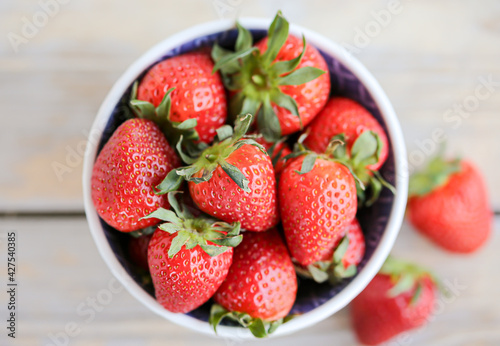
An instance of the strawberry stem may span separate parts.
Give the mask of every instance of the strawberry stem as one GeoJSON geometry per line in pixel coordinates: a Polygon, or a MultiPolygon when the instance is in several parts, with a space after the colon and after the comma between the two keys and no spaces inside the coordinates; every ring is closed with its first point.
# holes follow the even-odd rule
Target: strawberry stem
{"type": "Polygon", "coordinates": [[[266,337],[273,333],[279,326],[295,317],[293,314],[274,321],[267,321],[260,318],[253,318],[248,314],[240,312],[227,310],[219,304],[213,304],[210,311],[209,323],[214,329],[215,333],[217,333],[217,328],[223,319],[228,318],[236,322],[245,328],[248,328],[255,337],[260,338],[266,337]]]}
{"type": "Polygon", "coordinates": [[[412,263],[396,259],[392,256],[389,256],[378,273],[389,275],[394,283],[394,285],[387,293],[389,297],[395,297],[405,292],[415,289],[415,290],[412,300],[413,305],[418,301],[421,291],[418,286],[421,285],[422,279],[428,277],[436,286],[441,287],[439,279],[428,270],[412,263]]]}
{"type": "Polygon", "coordinates": [[[333,137],[326,150],[325,154],[342,163],[349,168],[356,180],[357,193],[358,199],[358,206],[369,206],[373,205],[380,195],[383,187],[387,188],[394,194],[396,194],[396,189],[390,183],[385,180],[379,172],[368,169],[367,167],[378,162],[379,160],[383,144],[378,134],[373,131],[364,131],[354,142],[349,153],[345,145],[340,145],[345,142],[345,134],[342,133],[333,137]],[[366,186],[370,186],[370,195],[366,191],[366,186]]]}
{"type": "Polygon", "coordinates": [[[208,154],[204,157],[210,162],[213,162],[218,158],[217,155],[213,154],[208,154]]]}
{"type": "Polygon", "coordinates": [[[155,108],[153,104],[149,102],[137,99],[138,80],[133,85],[129,104],[130,107],[137,117],[154,121],[159,127],[171,145],[175,146],[178,142],[180,138],[185,138],[183,143],[187,149],[194,152],[202,150],[206,147],[205,143],[199,142],[199,136],[195,128],[197,125],[197,120],[193,118],[187,119],[182,122],[175,122],[170,119],[171,103],[171,94],[175,88],[171,88],[167,90],[159,106],[155,108]]]}
{"type": "Polygon", "coordinates": [[[188,250],[198,245],[211,257],[217,256],[238,245],[242,240],[240,233],[241,227],[239,221],[231,224],[215,220],[205,216],[194,218],[185,205],[179,204],[175,196],[178,192],[172,192],[168,194],[168,200],[174,211],[161,208],[140,219],[156,218],[166,222],[159,225],[158,228],[175,236],[168,251],[168,256],[171,258],[180,251],[184,245],[188,250]]]}
{"type": "Polygon", "coordinates": [[[322,283],[328,281],[333,285],[337,284],[344,279],[352,277],[357,274],[357,269],[356,265],[350,265],[346,268],[342,260],[344,258],[350,242],[349,238],[346,234],[341,240],[337,246],[330,261],[319,261],[309,265],[305,268],[297,264],[294,265],[296,271],[300,276],[311,279],[319,283],[322,283]]]}
{"type": "Polygon", "coordinates": [[[183,180],[199,183],[209,181],[212,177],[214,171],[220,166],[237,185],[246,192],[250,192],[248,187],[249,181],[237,167],[230,164],[226,161],[231,154],[242,146],[247,144],[255,146],[264,153],[267,154],[266,150],[252,138],[245,135],[248,130],[253,118],[252,114],[246,114],[238,117],[235,123],[234,132],[229,133],[227,129],[222,127],[218,134],[219,141],[208,147],[196,158],[191,157],[183,152],[182,147],[182,135],[176,146],[181,157],[189,166],[182,167],[171,171],[157,187],[156,193],[161,195],[178,189],[183,180]],[[201,176],[195,176],[198,172],[203,172],[201,176]]]}
{"type": "Polygon", "coordinates": [[[412,175],[409,184],[409,196],[422,196],[427,194],[440,187],[445,185],[448,181],[451,175],[460,171],[461,169],[461,161],[459,158],[449,161],[443,159],[439,153],[437,156],[433,158],[423,170],[412,175]]]}
{"type": "Polygon", "coordinates": [[[229,110],[233,114],[249,113],[257,115],[259,129],[267,141],[274,142],[281,138],[281,127],[272,104],[285,108],[300,119],[297,103],[293,98],[281,91],[280,86],[287,85],[298,85],[306,83],[317,78],[326,72],[314,67],[304,67],[296,70],[305,53],[306,47],[306,42],[303,36],[303,48],[301,54],[296,58],[286,61],[273,62],[288,38],[289,26],[288,22],[279,10],[268,30],[268,39],[266,52],[262,52],[252,46],[252,37],[250,32],[237,23],[238,35],[234,52],[226,50],[215,44],[211,55],[215,62],[214,73],[220,69],[225,87],[232,91],[238,91],[231,97],[229,110]]]}

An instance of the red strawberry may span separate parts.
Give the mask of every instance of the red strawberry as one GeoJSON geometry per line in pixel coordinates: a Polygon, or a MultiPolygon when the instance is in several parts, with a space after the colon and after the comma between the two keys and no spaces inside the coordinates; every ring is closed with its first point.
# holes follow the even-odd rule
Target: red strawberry
{"type": "Polygon", "coordinates": [[[229,111],[233,114],[242,114],[249,113],[258,115],[257,121],[261,133],[270,141],[276,141],[283,135],[287,135],[299,130],[310,122],[324,106],[327,101],[330,90],[330,79],[326,62],[317,49],[305,43],[305,39],[300,39],[288,34],[289,23],[282,17],[282,12],[278,12],[268,31],[268,36],[253,46],[251,33],[238,24],[238,36],[234,53],[215,45],[212,51],[212,56],[216,62],[214,70],[221,70],[226,88],[231,91],[231,97],[229,111]]]}
{"type": "Polygon", "coordinates": [[[460,253],[470,253],[475,251],[485,243],[491,233],[492,223],[492,214],[488,199],[486,187],[480,172],[471,162],[458,160],[447,162],[438,157],[431,162],[424,172],[416,174],[410,179],[410,197],[408,205],[408,214],[410,221],[419,231],[441,247],[450,251],[460,253]]]}
{"type": "Polygon", "coordinates": [[[206,218],[193,218],[186,208],[180,209],[171,193],[168,198],[176,213],[161,208],[147,216],[161,219],[168,222],[160,225],[153,235],[148,248],[148,261],[155,292],[156,300],[166,309],[172,312],[186,313],[195,309],[208,301],[220,286],[227,274],[232,261],[233,253],[233,248],[241,242],[242,237],[238,234],[241,227],[238,223],[231,225],[206,218]]]}
{"type": "Polygon", "coordinates": [[[267,142],[263,137],[259,137],[254,140],[264,147],[267,151],[272,160],[274,166],[274,170],[277,178],[278,178],[286,163],[284,159],[287,155],[291,154],[291,150],[286,142],[280,141],[275,143],[267,142]]]}
{"type": "Polygon", "coordinates": [[[424,324],[433,310],[436,286],[434,279],[427,273],[412,265],[388,259],[380,273],[376,275],[363,292],[358,295],[351,303],[351,316],[354,330],[360,342],[369,345],[377,345],[386,341],[401,333],[418,327],[424,324]]]}
{"type": "Polygon", "coordinates": [[[344,228],[354,219],[357,208],[356,187],[354,179],[348,168],[342,164],[334,161],[325,156],[317,157],[311,153],[294,159],[286,166],[281,175],[279,186],[279,202],[282,221],[288,246],[292,256],[301,266],[308,266],[318,261],[327,261],[332,258],[335,246],[344,234],[344,228]]]}
{"type": "Polygon", "coordinates": [[[184,160],[192,165],[171,172],[160,186],[161,192],[176,191],[182,179],[188,180],[190,193],[197,206],[206,213],[227,222],[239,221],[244,229],[252,231],[264,231],[276,225],[279,218],[276,197],[276,183],[271,160],[262,146],[250,139],[242,139],[252,120],[252,116],[248,114],[237,118],[234,137],[230,127],[226,126],[218,130],[220,140],[202,152],[198,159],[193,159],[183,154],[184,160]]]}
{"type": "Polygon", "coordinates": [[[291,260],[286,247],[276,229],[272,229],[266,232],[256,233],[246,232],[240,245],[234,250],[233,263],[226,278],[214,296],[215,301],[223,307],[215,305],[212,309],[210,323],[216,328],[221,319],[229,316],[246,326],[258,337],[262,337],[273,331],[282,320],[290,311],[295,301],[297,289],[297,280],[291,260]]]}
{"type": "Polygon", "coordinates": [[[349,241],[349,244],[345,253],[342,259],[342,263],[345,269],[351,266],[356,266],[360,263],[363,258],[365,251],[365,241],[363,233],[360,225],[357,219],[355,217],[352,222],[345,227],[346,235],[349,241]]]}
{"type": "Polygon", "coordinates": [[[333,255],[329,258],[325,260],[316,262],[306,267],[298,265],[295,268],[297,273],[304,277],[313,279],[317,282],[321,283],[329,280],[331,284],[335,285],[344,279],[354,276],[357,272],[357,267],[363,258],[365,250],[365,242],[363,233],[358,221],[355,217],[342,231],[345,235],[338,240],[334,247],[333,255]]]}
{"type": "MultiPolygon", "coordinates": [[[[270,158],[253,145],[244,145],[227,157],[226,162],[240,169],[248,181],[248,191],[246,192],[240,188],[220,166],[215,169],[213,177],[208,181],[199,183],[189,182],[189,187],[192,198],[200,209],[209,214],[228,222],[240,221],[245,229],[255,231],[264,231],[275,225],[278,221],[274,172],[270,158]]],[[[201,178],[203,173],[199,172],[194,175],[195,178],[201,178]]]]}
{"type": "Polygon", "coordinates": [[[379,156],[378,161],[366,167],[371,170],[378,170],[387,159],[389,146],[387,137],[384,130],[375,118],[362,106],[358,103],[345,97],[334,97],[328,101],[326,105],[310,125],[308,128],[308,135],[304,142],[308,148],[319,153],[325,152],[331,139],[335,136],[343,134],[349,152],[357,138],[365,131],[373,131],[378,135],[382,144],[379,156]]]}
{"type": "Polygon", "coordinates": [[[138,220],[159,207],[170,207],[165,196],[159,196],[154,193],[153,187],[160,183],[171,170],[180,165],[179,159],[156,124],[149,120],[143,119],[130,119],[119,126],[100,152],[94,165],[91,181],[92,189],[92,199],[99,216],[110,225],[120,231],[129,232],[157,224],[157,220],[152,219],[144,220],[138,220]]]}
{"type": "Polygon", "coordinates": [[[388,188],[395,194],[395,188],[383,179],[378,170],[385,161],[388,155],[388,142],[387,137],[383,129],[377,121],[369,112],[356,102],[342,97],[335,97],[330,100],[326,106],[309,126],[304,143],[308,148],[319,153],[323,153],[329,150],[328,145],[334,139],[338,139],[347,145],[340,147],[332,154],[335,158],[347,165],[359,179],[358,192],[358,202],[360,206],[370,206],[377,200],[384,186],[388,188]],[[365,190],[365,186],[370,187],[370,195],[365,190]]]}
{"type": "Polygon", "coordinates": [[[227,111],[225,91],[219,73],[211,73],[214,65],[208,52],[202,51],[196,51],[169,58],[158,63],[151,68],[142,79],[137,89],[137,99],[151,103],[155,107],[159,107],[168,89],[175,88],[171,94],[171,101],[170,121],[180,123],[186,120],[194,118],[198,121],[195,129],[198,133],[200,140],[208,144],[212,141],[216,134],[215,130],[225,123],[227,111]]]}
{"type": "MultiPolygon", "coordinates": [[[[287,109],[272,103],[274,111],[277,115],[280,123],[282,135],[287,135],[299,130],[304,126],[308,125],[323,108],[327,102],[330,90],[330,77],[327,72],[317,78],[309,81],[303,84],[295,85],[284,85],[279,88],[283,93],[292,97],[297,104],[300,118],[293,114],[287,109]]],[[[290,34],[273,62],[293,60],[298,57],[304,49],[302,40],[290,34]]],[[[328,71],[328,67],[324,59],[316,48],[307,44],[301,61],[296,69],[308,66],[317,68],[323,71],[328,71]]],[[[269,38],[267,37],[257,42],[255,45],[263,55],[267,49],[269,38]]]]}

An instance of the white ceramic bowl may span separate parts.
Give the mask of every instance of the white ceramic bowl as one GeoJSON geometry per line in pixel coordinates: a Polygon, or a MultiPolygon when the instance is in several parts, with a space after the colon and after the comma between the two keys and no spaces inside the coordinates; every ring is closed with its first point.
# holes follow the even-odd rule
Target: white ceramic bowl
{"type": "MultiPolygon", "coordinates": [[[[386,129],[391,144],[390,157],[381,172],[395,185],[397,192],[395,196],[385,193],[368,214],[364,226],[367,243],[367,252],[357,275],[351,280],[335,290],[323,289],[323,293],[315,293],[315,297],[301,296],[298,309],[303,314],[279,327],[272,336],[285,335],[310,326],[330,316],[345,306],[362,291],[378,271],[391,250],[400,228],[404,214],[407,196],[407,174],[406,151],[399,123],[394,111],[387,97],[375,79],[360,62],[348,54],[342,47],[323,36],[301,27],[291,24],[290,33],[298,36],[305,35],[307,42],[320,50],[327,60],[332,78],[332,88],[335,92],[355,99],[366,107],[376,116],[386,129]],[[316,296],[323,294],[323,299],[316,296]]],[[[176,55],[188,49],[212,42],[217,33],[218,38],[228,37],[227,31],[234,28],[234,22],[225,20],[206,23],[191,28],[174,35],[153,47],[128,68],[112,88],[100,108],[93,126],[85,157],[83,173],[83,188],[85,209],[91,233],[102,257],[114,275],[134,297],[154,312],[172,322],[202,333],[214,335],[213,331],[207,322],[186,314],[171,313],[165,309],[133,279],[116,255],[113,240],[106,236],[107,228],[99,218],[91,200],[91,175],[94,162],[102,141],[107,139],[116,125],[110,119],[116,111],[122,97],[129,89],[133,82],[141,76],[143,72],[167,55],[176,55]]],[[[270,19],[243,18],[239,20],[242,25],[261,36],[270,24],[270,19]]],[[[239,327],[219,326],[218,336],[244,339],[253,337],[248,330],[239,327]]]]}

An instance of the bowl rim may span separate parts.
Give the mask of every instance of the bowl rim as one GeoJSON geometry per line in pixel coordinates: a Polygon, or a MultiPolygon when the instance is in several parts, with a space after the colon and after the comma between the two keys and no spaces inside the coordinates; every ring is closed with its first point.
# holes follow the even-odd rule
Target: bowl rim
{"type": "MultiPolygon", "coordinates": [[[[408,183],[408,174],[405,145],[400,125],[389,99],[371,73],[353,56],[340,45],[320,34],[292,23],[289,32],[295,35],[305,35],[308,42],[338,60],[355,75],[370,93],[385,122],[394,155],[396,193],[386,227],[375,250],[365,266],[352,281],[337,294],[325,303],[306,313],[295,318],[279,327],[271,336],[285,335],[313,325],[335,313],[344,307],[362,291],[376,274],[389,254],[401,227],[406,206],[408,183]]],[[[235,25],[235,20],[218,20],[197,25],[177,33],[156,44],[135,61],[121,76],[115,83],[102,103],[92,126],[84,158],[83,175],[83,191],[85,211],[92,236],[102,258],[112,273],[128,291],[134,297],[154,312],[172,322],[208,335],[215,336],[213,329],[208,323],[184,314],[172,313],[165,309],[133,280],[119,262],[108,243],[98,216],[92,202],[90,183],[93,165],[102,133],[112,112],[125,91],[141,74],[147,68],[164,56],[166,52],[186,42],[215,33],[233,29],[235,25]]],[[[246,339],[254,337],[248,330],[240,327],[219,326],[216,334],[220,337],[246,339]]],[[[243,17],[237,20],[244,26],[251,29],[267,29],[272,19],[268,18],[243,17]]]]}

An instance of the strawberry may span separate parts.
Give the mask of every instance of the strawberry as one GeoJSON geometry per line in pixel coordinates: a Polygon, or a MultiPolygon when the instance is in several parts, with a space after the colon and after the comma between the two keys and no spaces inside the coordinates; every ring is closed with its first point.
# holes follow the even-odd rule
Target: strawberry
{"type": "Polygon", "coordinates": [[[300,39],[288,33],[289,24],[279,11],[268,30],[268,36],[252,46],[252,37],[250,32],[237,23],[238,35],[234,52],[226,50],[215,44],[212,50],[212,57],[216,63],[213,71],[221,71],[226,88],[231,91],[231,98],[229,104],[229,111],[232,115],[249,113],[257,115],[257,121],[260,131],[268,141],[275,142],[283,135],[290,134],[299,130],[310,122],[324,106],[327,101],[330,90],[330,78],[326,62],[317,49],[307,44],[304,38],[300,39]]]}
{"type": "Polygon", "coordinates": [[[180,161],[173,149],[170,147],[163,134],[153,121],[145,119],[129,119],[118,127],[100,152],[94,165],[91,180],[93,202],[99,216],[109,225],[122,232],[129,232],[141,229],[156,224],[158,220],[151,219],[143,220],[138,220],[159,207],[170,208],[167,199],[154,193],[153,187],[160,183],[170,171],[180,165],[180,161]]]}
{"type": "Polygon", "coordinates": [[[279,324],[283,323],[285,318],[290,311],[295,301],[297,289],[297,280],[291,260],[286,247],[275,228],[265,232],[258,233],[246,232],[240,245],[234,249],[233,263],[226,278],[214,296],[214,300],[221,305],[213,305],[209,321],[215,329],[223,318],[228,317],[249,328],[256,337],[263,337],[275,330],[279,324]]]}
{"type": "Polygon", "coordinates": [[[308,136],[303,143],[310,149],[319,153],[325,152],[329,143],[334,136],[343,134],[348,152],[352,149],[354,143],[363,132],[368,131],[372,131],[377,134],[382,144],[379,150],[378,161],[366,167],[371,170],[379,170],[388,157],[389,146],[387,137],[383,128],[373,116],[362,106],[353,100],[343,97],[332,97],[323,109],[308,127],[308,136]]]}
{"type": "Polygon", "coordinates": [[[377,345],[386,341],[401,333],[418,327],[425,324],[433,310],[435,300],[436,280],[428,273],[416,266],[389,258],[380,271],[369,284],[351,303],[351,317],[354,330],[360,342],[369,345],[377,345]]]}
{"type": "Polygon", "coordinates": [[[357,267],[363,258],[365,251],[365,242],[363,233],[358,221],[355,217],[343,230],[344,236],[338,240],[334,247],[333,256],[325,261],[318,261],[306,268],[299,265],[295,266],[297,273],[306,278],[311,278],[320,283],[325,282],[328,278],[331,284],[335,284],[344,279],[354,276],[357,272],[357,267]]]}
{"type": "Polygon", "coordinates": [[[370,186],[371,194],[369,197],[362,187],[358,185],[358,196],[360,205],[370,206],[377,200],[384,185],[395,194],[395,188],[383,179],[378,170],[386,160],[388,156],[389,144],[384,130],[374,117],[358,103],[344,97],[335,97],[330,99],[325,107],[306,130],[307,136],[304,141],[305,146],[318,153],[324,153],[332,139],[339,139],[346,143],[345,147],[339,147],[338,151],[334,153],[334,157],[348,165],[364,185],[370,186]]]}
{"type": "Polygon", "coordinates": [[[181,153],[184,161],[191,165],[173,171],[168,175],[159,187],[161,193],[177,190],[182,180],[187,180],[192,199],[201,210],[208,214],[227,222],[239,221],[244,229],[251,231],[264,231],[276,225],[279,219],[276,197],[276,184],[272,162],[262,146],[253,140],[244,137],[252,120],[252,115],[240,116],[236,121],[234,136],[231,127],[227,125],[218,129],[218,142],[204,150],[196,160],[181,153]]]}
{"type": "Polygon", "coordinates": [[[461,253],[470,253],[475,251],[485,243],[491,233],[492,225],[492,214],[484,181],[479,171],[471,162],[464,160],[446,161],[439,157],[435,157],[424,171],[416,174],[410,179],[408,211],[409,219],[416,229],[443,248],[452,252],[461,253]]]}
{"type": "Polygon", "coordinates": [[[170,193],[167,197],[175,212],[161,208],[148,215],[147,218],[157,218],[168,222],[160,225],[151,238],[148,249],[148,262],[155,291],[156,300],[166,309],[172,312],[186,313],[195,309],[209,300],[219,287],[225,278],[232,262],[233,252],[233,247],[238,245],[242,240],[239,222],[232,225],[203,217],[194,218],[187,209],[177,203],[174,194],[170,193]]]}
{"type": "Polygon", "coordinates": [[[195,51],[165,59],[152,67],[141,80],[137,90],[137,99],[152,104],[155,108],[160,105],[168,90],[173,89],[170,96],[171,100],[170,121],[180,123],[188,119],[197,119],[197,124],[195,128],[201,141],[205,143],[211,143],[216,134],[215,130],[224,124],[227,116],[226,95],[219,73],[211,73],[214,65],[207,51],[195,51]]]}
{"type": "Polygon", "coordinates": [[[272,160],[276,177],[278,178],[286,163],[285,157],[292,153],[287,143],[281,140],[277,142],[273,143],[267,141],[262,137],[258,137],[254,140],[262,145],[267,151],[272,160]]]}
{"type": "Polygon", "coordinates": [[[332,258],[335,246],[343,235],[344,228],[354,219],[357,208],[356,186],[354,177],[346,166],[332,159],[327,155],[319,155],[299,151],[296,155],[300,155],[287,164],[282,172],[279,184],[279,201],[281,217],[288,247],[293,258],[301,265],[307,267],[319,261],[327,261],[332,258]]]}
{"type": "Polygon", "coordinates": [[[349,242],[348,246],[344,255],[341,260],[343,267],[347,269],[351,266],[356,266],[360,263],[363,258],[365,251],[365,241],[362,229],[357,219],[355,217],[349,225],[345,228],[346,236],[349,242]]]}

